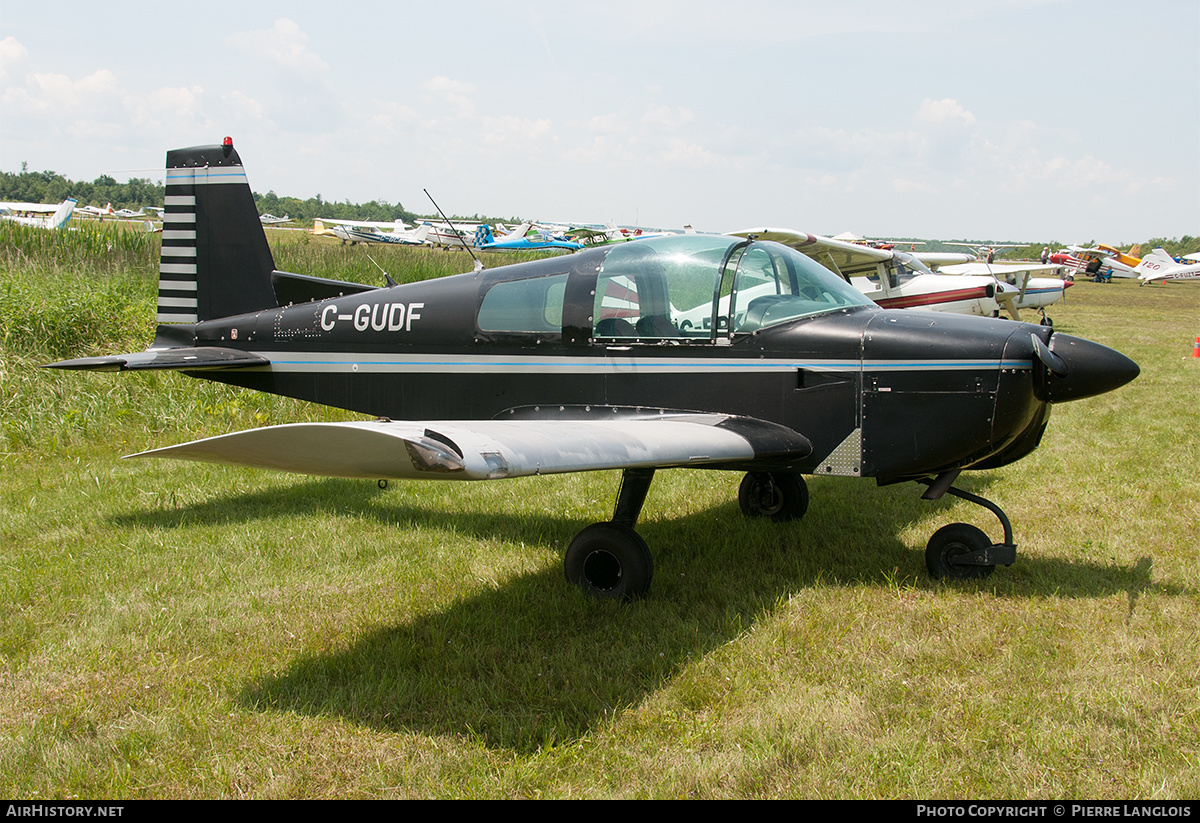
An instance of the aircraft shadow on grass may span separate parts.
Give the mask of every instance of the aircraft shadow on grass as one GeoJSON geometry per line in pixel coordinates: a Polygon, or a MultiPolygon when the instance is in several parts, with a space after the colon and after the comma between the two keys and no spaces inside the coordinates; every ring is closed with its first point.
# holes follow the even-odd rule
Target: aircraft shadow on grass
{"type": "MultiPolygon", "coordinates": [[[[898,578],[918,587],[981,586],[972,580],[944,583],[898,571],[922,568],[921,555],[894,536],[907,526],[937,513],[907,488],[874,489],[871,508],[862,506],[857,485],[814,477],[814,506],[802,522],[783,525],[743,519],[735,501],[677,517],[655,518],[653,497],[643,529],[661,549],[656,560],[656,587],[650,598],[630,604],[596,602],[566,582],[558,565],[477,592],[444,610],[366,632],[347,648],[298,658],[284,671],[248,684],[236,698],[247,707],[342,717],[371,727],[436,735],[476,735],[487,745],[521,752],[577,741],[607,718],[670,682],[688,665],[737,637],[782,598],[813,585],[892,584],[898,578]]],[[[378,519],[390,526],[438,529],[488,541],[540,539],[564,546],[578,527],[578,520],[550,515],[439,510],[399,499],[380,506],[376,485],[359,481],[315,480],[279,490],[233,493],[203,503],[124,514],[116,520],[164,530],[190,524],[239,522],[321,511],[378,519]]],[[[1101,597],[1127,592],[1132,613],[1138,596],[1151,585],[1149,557],[1129,569],[1100,563],[1042,559],[1026,554],[1020,567],[1022,597],[1101,597]]],[[[992,484],[987,473],[970,478],[974,491],[992,484]]],[[[1001,588],[993,596],[1012,597],[1001,588]]]]}

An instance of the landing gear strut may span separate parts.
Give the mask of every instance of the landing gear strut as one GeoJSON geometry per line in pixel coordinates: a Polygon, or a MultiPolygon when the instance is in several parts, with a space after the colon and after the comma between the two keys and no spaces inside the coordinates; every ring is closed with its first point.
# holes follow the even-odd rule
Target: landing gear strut
{"type": "Polygon", "coordinates": [[[590,525],[577,534],[567,549],[564,565],[566,578],[592,596],[610,599],[631,600],[643,597],[649,589],[653,574],[653,561],[647,545],[634,528],[649,489],[655,469],[625,469],[612,520],[590,525]]]}
{"type": "Polygon", "coordinates": [[[1012,565],[1017,557],[1011,524],[1004,512],[995,503],[952,486],[959,472],[951,472],[934,479],[924,479],[917,481],[929,486],[923,499],[937,499],[946,493],[987,508],[1000,520],[1004,533],[1004,543],[993,544],[983,531],[969,524],[957,523],[944,526],[933,535],[926,547],[926,562],[929,573],[934,579],[980,579],[988,577],[997,565],[1012,565]]]}

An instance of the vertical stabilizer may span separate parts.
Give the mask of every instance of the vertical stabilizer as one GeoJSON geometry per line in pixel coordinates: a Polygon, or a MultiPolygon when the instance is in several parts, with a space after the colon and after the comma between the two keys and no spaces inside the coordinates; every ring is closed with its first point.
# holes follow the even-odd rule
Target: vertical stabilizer
{"type": "Polygon", "coordinates": [[[225,144],[172,150],[167,153],[162,246],[157,320],[161,322],[195,322],[276,307],[270,277],[274,264],[240,158],[227,137],[225,144]]]}
{"type": "Polygon", "coordinates": [[[59,228],[66,224],[71,218],[75,207],[78,201],[72,198],[67,198],[59,207],[48,220],[47,225],[48,228],[59,228]]]}

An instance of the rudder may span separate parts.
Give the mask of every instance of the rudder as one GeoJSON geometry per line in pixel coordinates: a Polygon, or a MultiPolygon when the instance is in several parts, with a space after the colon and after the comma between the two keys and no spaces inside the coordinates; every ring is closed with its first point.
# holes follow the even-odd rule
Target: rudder
{"type": "Polygon", "coordinates": [[[223,145],[200,146],[167,151],[165,195],[157,318],[161,323],[184,323],[200,321],[277,307],[270,280],[274,263],[240,158],[228,137],[223,145]]]}

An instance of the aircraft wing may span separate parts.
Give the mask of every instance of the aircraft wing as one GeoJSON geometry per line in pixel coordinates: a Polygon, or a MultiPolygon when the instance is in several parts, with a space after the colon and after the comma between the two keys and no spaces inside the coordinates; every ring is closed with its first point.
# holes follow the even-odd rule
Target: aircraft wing
{"type": "Polygon", "coordinates": [[[948,266],[967,264],[976,259],[974,255],[964,253],[942,252],[930,252],[918,251],[910,254],[935,272],[940,271],[945,272],[948,266]]]}
{"type": "Polygon", "coordinates": [[[894,251],[874,248],[868,246],[805,233],[789,229],[767,228],[754,228],[729,233],[744,237],[753,234],[759,239],[778,242],[793,248],[810,257],[836,273],[846,278],[854,276],[875,274],[878,264],[892,259],[894,251]]]}
{"type": "Polygon", "coordinates": [[[378,221],[367,221],[343,220],[324,218],[316,218],[325,224],[357,227],[364,228],[391,229],[404,228],[408,227],[401,221],[384,222],[378,221]]]}
{"type": "Polygon", "coordinates": [[[940,266],[939,271],[944,274],[965,275],[1015,275],[1025,273],[1033,274],[1042,273],[1049,274],[1057,271],[1063,267],[1057,264],[1023,263],[990,264],[982,262],[974,262],[960,265],[940,266]]]}
{"type": "Polygon", "coordinates": [[[366,421],[335,423],[300,423],[252,429],[130,455],[200,461],[345,478],[478,480],[591,470],[752,464],[755,460],[784,466],[811,453],[810,441],[787,427],[752,418],[710,414],[674,413],[649,416],[590,419],[519,419],[464,421],[366,421]]]}
{"type": "Polygon", "coordinates": [[[33,213],[42,214],[52,214],[60,208],[61,204],[57,203],[51,204],[20,202],[0,202],[0,209],[15,212],[33,213]]]}

